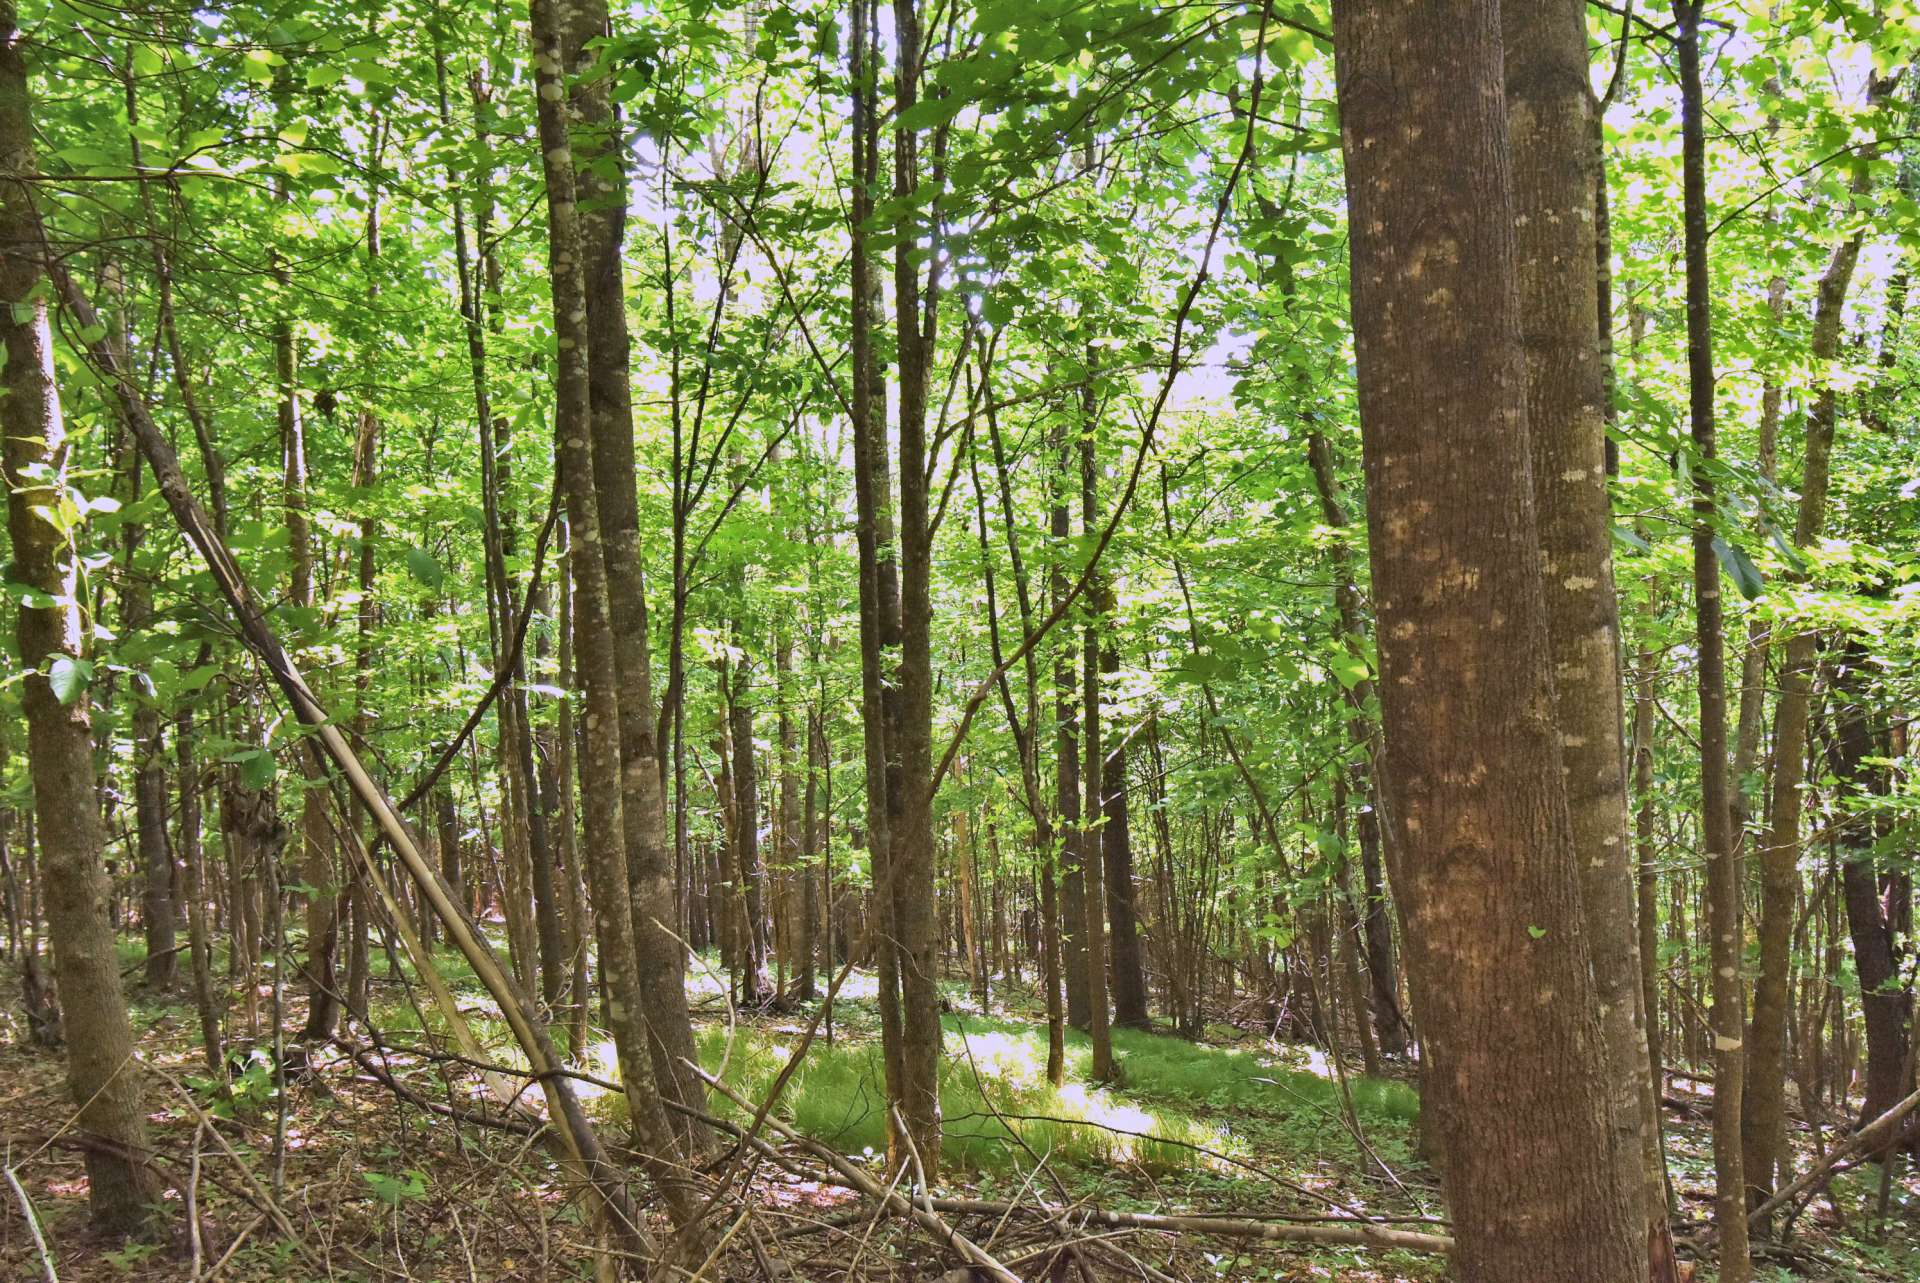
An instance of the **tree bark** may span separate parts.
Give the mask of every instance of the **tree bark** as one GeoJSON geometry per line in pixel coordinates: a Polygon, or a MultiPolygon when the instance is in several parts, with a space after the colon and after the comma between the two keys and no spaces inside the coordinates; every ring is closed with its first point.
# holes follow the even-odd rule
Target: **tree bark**
{"type": "Polygon", "coordinates": [[[560,34],[578,22],[570,0],[533,0],[530,4],[540,141],[546,177],[554,328],[559,339],[556,381],[556,461],[565,495],[573,545],[575,653],[585,695],[584,734],[580,752],[585,824],[585,864],[590,876],[607,1020],[613,1031],[631,1127],[651,1171],[681,1225],[696,1217],[699,1199],[677,1176],[680,1147],[661,1102],[648,1035],[635,948],[624,828],[619,671],[609,604],[607,565],[600,530],[589,390],[589,332],[585,270],[565,98],[566,67],[560,34]]]}
{"type": "MultiPolygon", "coordinates": [[[[1743,1169],[1749,1207],[1757,1207],[1770,1196],[1786,1154],[1785,1084],[1788,1066],[1787,1033],[1792,926],[1799,883],[1800,831],[1811,691],[1817,639],[1814,629],[1801,627],[1788,638],[1777,700],[1769,820],[1760,856],[1759,971],[1754,990],[1743,1121],[1743,1169]]],[[[1819,283],[1810,351],[1819,385],[1805,425],[1805,452],[1794,536],[1795,547],[1806,549],[1818,541],[1824,524],[1838,395],[1825,373],[1839,353],[1842,308],[1863,244],[1858,232],[1837,247],[1819,283]]],[[[1764,1220],[1755,1227],[1764,1235],[1768,1228],[1764,1220]]]]}
{"type": "Polygon", "coordinates": [[[102,861],[104,839],[98,810],[89,701],[83,682],[65,701],[56,695],[51,673],[84,673],[84,647],[76,568],[59,529],[35,509],[57,512],[64,503],[71,449],[55,380],[53,343],[44,286],[42,233],[31,187],[37,169],[32,105],[21,31],[14,0],[0,0],[0,252],[0,338],[6,360],[0,370],[0,414],[14,578],[35,592],[35,603],[18,607],[17,642],[26,676],[22,688],[46,917],[66,1038],[69,1093],[78,1109],[76,1127],[99,1141],[84,1152],[94,1224],[116,1236],[145,1229],[158,1210],[161,1185],[147,1164],[146,1097],[107,913],[110,890],[102,861]]]}
{"type": "Polygon", "coordinates": [[[1349,0],[1333,13],[1352,252],[1353,303],[1374,591],[1377,600],[1395,884],[1407,910],[1410,972],[1427,1054],[1427,1100],[1448,1157],[1442,1175],[1457,1232],[1459,1273],[1466,1280],[1630,1280],[1647,1276],[1639,1192],[1618,1178],[1595,985],[1583,932],[1574,839],[1553,712],[1551,652],[1534,514],[1498,3],[1470,0],[1410,7],[1379,0],[1349,0]],[[1505,1036],[1517,1020],[1530,1032],[1523,1041],[1505,1036]]]}
{"type": "MultiPolygon", "coordinates": [[[[612,77],[601,75],[577,79],[570,97],[578,136],[581,207],[579,213],[589,343],[588,364],[592,449],[620,696],[619,715],[622,811],[641,1002],[657,1079],[667,1099],[699,1109],[705,1101],[705,1088],[686,1063],[695,1055],[685,991],[685,950],[677,931],[679,918],[651,680],[648,623],[638,525],[638,501],[622,255],[626,224],[626,173],[620,123],[611,101],[612,77]]],[[[603,55],[587,43],[606,34],[609,14],[605,0],[578,0],[555,8],[560,15],[563,65],[578,78],[603,55]]]]}
{"type": "Polygon", "coordinates": [[[1620,1180],[1637,1186],[1652,1261],[1667,1263],[1673,1256],[1665,1199],[1665,1175],[1640,997],[1637,928],[1626,789],[1618,606],[1614,583],[1612,517],[1607,493],[1606,372],[1599,346],[1596,263],[1596,153],[1591,144],[1586,8],[1582,0],[1502,5],[1506,100],[1513,170],[1516,252],[1527,375],[1527,418],[1555,704],[1586,935],[1592,952],[1620,1180]]]}
{"type": "Polygon", "coordinates": [[[1693,560],[1702,790],[1702,836],[1706,869],[1714,1075],[1715,1222],[1721,1234],[1721,1283],[1745,1283],[1751,1276],[1741,1142],[1741,1100],[1744,1084],[1744,999],[1740,975],[1742,883],[1734,852],[1729,791],[1724,622],[1716,540],[1717,507],[1712,476],[1716,454],[1715,394],[1705,173],[1706,163],[1699,30],[1702,0],[1675,0],[1676,47],[1681,93],[1687,341],[1694,486],[1693,560]]]}

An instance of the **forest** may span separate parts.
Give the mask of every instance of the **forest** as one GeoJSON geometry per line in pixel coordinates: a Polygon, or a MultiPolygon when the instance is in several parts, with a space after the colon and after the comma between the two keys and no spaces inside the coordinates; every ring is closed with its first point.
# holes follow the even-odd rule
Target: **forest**
{"type": "Polygon", "coordinates": [[[1201,1279],[1645,1283],[1920,1279],[1920,1043],[1913,1031],[1920,813],[1920,329],[1906,319],[1920,238],[1920,5],[1910,0],[605,0],[0,0],[0,417],[7,513],[0,579],[0,1277],[43,1283],[572,1280],[734,1283],[1200,1283],[1201,1279]]]}

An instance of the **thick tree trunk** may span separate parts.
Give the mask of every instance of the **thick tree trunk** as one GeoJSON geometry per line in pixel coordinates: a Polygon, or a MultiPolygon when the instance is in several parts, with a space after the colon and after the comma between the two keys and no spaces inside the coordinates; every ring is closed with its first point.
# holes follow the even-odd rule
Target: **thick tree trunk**
{"type": "Polygon", "coordinates": [[[18,656],[27,674],[22,689],[47,923],[67,1048],[68,1083],[78,1129],[101,1142],[84,1150],[90,1205],[96,1226],[118,1235],[144,1228],[159,1206],[160,1184],[147,1164],[145,1092],[107,913],[110,891],[102,861],[104,841],[98,810],[88,696],[83,683],[62,700],[50,678],[68,681],[85,672],[75,566],[60,531],[35,508],[57,509],[65,492],[70,448],[55,380],[39,221],[31,186],[36,169],[33,116],[23,44],[13,0],[0,0],[0,308],[0,338],[6,360],[0,370],[0,415],[14,580],[33,590],[47,605],[20,604],[17,625],[18,656]]]}
{"type": "Polygon", "coordinates": [[[1498,4],[1474,0],[1410,7],[1379,0],[1352,0],[1335,8],[1337,67],[1352,245],[1354,314],[1374,591],[1376,596],[1396,886],[1406,906],[1410,971],[1427,1056],[1427,1101],[1449,1159],[1443,1170],[1464,1280],[1630,1280],[1647,1277],[1639,1187],[1625,1187],[1614,1164],[1609,1089],[1553,704],[1551,654],[1534,516],[1498,4]],[[1522,1021],[1526,1040],[1505,1034],[1522,1021]]]}
{"type": "Polygon", "coordinates": [[[1606,486],[1606,371],[1599,349],[1595,235],[1596,154],[1591,145],[1586,10],[1583,0],[1553,0],[1549,3],[1502,5],[1506,98],[1514,183],[1516,260],[1527,366],[1527,416],[1555,704],[1585,928],[1594,966],[1620,1180],[1639,1185],[1640,1210],[1662,1278],[1671,1277],[1673,1252],[1665,1202],[1665,1174],[1642,1013],[1623,739],[1618,605],[1614,587],[1612,519],[1606,486]]]}

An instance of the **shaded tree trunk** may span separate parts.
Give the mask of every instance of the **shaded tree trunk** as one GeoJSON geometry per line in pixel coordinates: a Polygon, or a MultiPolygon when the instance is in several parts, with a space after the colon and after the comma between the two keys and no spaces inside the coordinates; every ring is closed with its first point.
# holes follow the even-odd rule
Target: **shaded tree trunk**
{"type": "MultiPolygon", "coordinates": [[[[1749,1206],[1761,1204],[1772,1194],[1782,1164],[1787,1160],[1785,1103],[1791,940],[1799,882],[1800,832],[1811,692],[1817,637],[1811,628],[1800,628],[1787,639],[1776,708],[1771,791],[1767,830],[1759,850],[1761,897],[1758,929],[1759,974],[1754,987],[1743,1123],[1743,1170],[1749,1206]]],[[[1819,284],[1810,353],[1820,384],[1805,424],[1805,453],[1794,537],[1795,547],[1806,549],[1818,541],[1824,524],[1838,395],[1824,373],[1839,351],[1842,308],[1863,243],[1858,232],[1837,248],[1819,284]]]]}

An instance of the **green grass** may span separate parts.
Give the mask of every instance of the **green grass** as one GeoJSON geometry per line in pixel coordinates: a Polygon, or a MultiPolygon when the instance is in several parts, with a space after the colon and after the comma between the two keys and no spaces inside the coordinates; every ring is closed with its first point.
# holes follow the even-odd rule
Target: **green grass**
{"type": "MultiPolygon", "coordinates": [[[[941,1084],[944,1162],[964,1170],[996,1173],[1031,1166],[1036,1155],[1090,1169],[1126,1165],[1155,1175],[1223,1166],[1215,1155],[1247,1156],[1239,1122],[1252,1116],[1289,1121],[1315,1133],[1338,1129],[1338,1086],[1309,1072],[1276,1067],[1251,1054],[1196,1046],[1178,1039],[1131,1031],[1114,1032],[1122,1082],[1112,1087],[1089,1083],[1090,1046],[1084,1035],[1069,1033],[1065,1085],[1055,1089],[1045,1078],[1045,1027],[1002,1018],[946,1017],[941,1084]]],[[[831,1046],[817,1039],[783,1093],[775,1113],[798,1131],[847,1153],[882,1152],[885,1144],[883,1071],[879,1049],[872,1041],[840,1041],[831,1046]]],[[[756,1029],[708,1027],[698,1037],[701,1062],[749,1102],[763,1100],[798,1039],[756,1029]]],[[[1373,1125],[1405,1126],[1417,1113],[1417,1096],[1401,1084],[1356,1078],[1351,1084],[1356,1108],[1373,1125]]]]}
{"type": "MultiPolygon", "coordinates": [[[[941,1070],[944,1163],[960,1171],[999,1174],[1030,1169],[1037,1158],[1096,1171],[1119,1166],[1159,1175],[1234,1171],[1218,1154],[1246,1160],[1279,1144],[1308,1151],[1344,1143],[1339,1086],[1327,1078],[1244,1050],[1197,1045],[1179,1038],[1129,1030],[1112,1033],[1120,1080],[1108,1086],[1091,1083],[1089,1039],[1077,1030],[1067,1032],[1065,1085],[1055,1089],[1045,1078],[1047,1041],[1045,1024],[1001,1016],[954,1014],[943,1017],[944,1047],[941,1070]]],[[[834,1044],[818,1036],[778,1102],[777,1116],[803,1134],[850,1154],[885,1152],[884,1075],[872,999],[865,993],[836,1003],[834,1044]]],[[[696,1030],[700,1060],[749,1103],[762,1100],[799,1040],[798,1028],[708,1024],[696,1030]]],[[[1409,1134],[1418,1112],[1418,1095],[1404,1084],[1353,1076],[1347,1085],[1364,1128],[1393,1138],[1409,1134]]],[[[436,957],[489,1053],[506,1065],[520,1063],[506,1028],[463,960],[445,953],[436,957]]],[[[375,1018],[401,1041],[420,1030],[420,1016],[390,988],[375,1018]]],[[[600,1031],[576,1059],[599,1077],[619,1078],[611,1041],[600,1031]]],[[[592,1109],[613,1121],[625,1113],[618,1094],[587,1092],[592,1109]]],[[[713,1107],[737,1119],[744,1112],[714,1096],[713,1107]]],[[[429,1030],[443,1023],[421,993],[429,1030]]],[[[699,996],[705,976],[689,986],[699,996]]]]}

